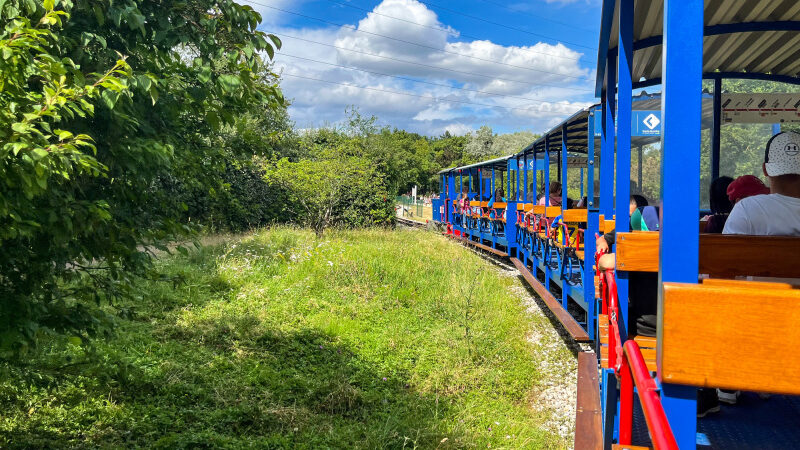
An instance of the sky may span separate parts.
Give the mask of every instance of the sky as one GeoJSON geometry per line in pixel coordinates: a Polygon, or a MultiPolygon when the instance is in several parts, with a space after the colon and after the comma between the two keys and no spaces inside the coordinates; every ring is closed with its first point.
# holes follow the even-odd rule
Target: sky
{"type": "Polygon", "coordinates": [[[596,102],[592,91],[597,55],[601,0],[299,0],[238,0],[262,13],[261,30],[278,36],[284,45],[274,58],[274,70],[281,75],[284,94],[291,102],[289,114],[299,129],[341,124],[347,107],[356,106],[362,115],[376,115],[379,124],[432,136],[449,132],[460,136],[489,124],[497,134],[525,130],[542,133],[580,109],[596,102]]]}

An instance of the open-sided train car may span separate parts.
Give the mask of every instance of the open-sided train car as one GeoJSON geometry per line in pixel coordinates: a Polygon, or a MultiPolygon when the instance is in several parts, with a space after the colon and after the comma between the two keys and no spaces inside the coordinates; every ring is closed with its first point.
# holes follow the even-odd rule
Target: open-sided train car
{"type": "Polygon", "coordinates": [[[596,353],[580,353],[575,448],[631,448],[634,444],[656,448],[733,447],[784,448],[796,445],[800,436],[800,380],[797,375],[800,362],[792,350],[800,338],[796,324],[800,316],[799,267],[800,237],[706,235],[697,224],[700,214],[701,128],[711,129],[710,178],[720,176],[721,130],[725,123],[800,123],[800,97],[795,94],[759,94],[751,106],[743,95],[722,93],[722,79],[737,78],[800,84],[800,2],[765,0],[604,0],[602,11],[597,78],[599,105],[580,111],[516,155],[443,172],[437,219],[448,227],[448,234],[511,259],[576,341],[594,341],[596,353]],[[629,199],[632,178],[631,149],[658,141],[662,160],[657,231],[630,231],[629,199]],[[629,313],[630,281],[641,273],[657,274],[658,306],[656,336],[637,336],[629,313]],[[776,394],[765,404],[747,403],[710,418],[697,419],[697,388],[722,388],[776,394]],[[549,180],[562,180],[561,199],[569,198],[566,180],[578,167],[584,209],[550,205],[549,180]],[[614,231],[616,268],[598,272],[593,236],[614,231]],[[635,90],[661,84],[663,97],[640,94],[635,90]],[[466,215],[457,201],[465,185],[465,177],[470,206],[466,215]],[[492,198],[500,180],[509,195],[500,202],[492,198]],[[796,282],[747,281],[750,277],[787,278],[796,282]],[[703,79],[713,80],[713,92],[701,95],[703,79]],[[486,227],[486,221],[502,222],[502,227],[486,227]],[[542,193],[546,204],[535,205],[542,193]]]}

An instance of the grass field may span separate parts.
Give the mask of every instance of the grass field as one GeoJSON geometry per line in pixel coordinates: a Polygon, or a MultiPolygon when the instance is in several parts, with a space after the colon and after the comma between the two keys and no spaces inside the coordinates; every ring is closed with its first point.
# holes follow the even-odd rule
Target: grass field
{"type": "Polygon", "coordinates": [[[519,296],[510,292],[516,278],[497,277],[492,266],[476,255],[433,234],[416,231],[374,231],[332,232],[320,241],[306,231],[276,228],[160,261],[164,273],[185,275],[185,283],[178,286],[150,281],[136,286],[137,301],[123,305],[125,313],[113,337],[97,340],[91,350],[69,341],[50,341],[22,364],[0,364],[0,448],[128,447],[193,448],[562,448],[566,440],[543,429],[549,413],[531,408],[532,399],[542,376],[536,371],[534,346],[528,340],[532,325],[519,296]]]}

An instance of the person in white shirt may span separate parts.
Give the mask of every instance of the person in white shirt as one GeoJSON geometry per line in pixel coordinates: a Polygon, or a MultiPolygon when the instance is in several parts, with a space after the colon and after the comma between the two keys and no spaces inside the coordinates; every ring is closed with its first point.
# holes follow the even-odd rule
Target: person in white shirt
{"type": "Polygon", "coordinates": [[[769,178],[770,194],[752,196],[741,200],[734,207],[730,214],[723,230],[724,234],[789,236],[800,236],[800,134],[793,132],[782,132],[772,137],[767,145],[763,167],[764,174],[769,178]]]}

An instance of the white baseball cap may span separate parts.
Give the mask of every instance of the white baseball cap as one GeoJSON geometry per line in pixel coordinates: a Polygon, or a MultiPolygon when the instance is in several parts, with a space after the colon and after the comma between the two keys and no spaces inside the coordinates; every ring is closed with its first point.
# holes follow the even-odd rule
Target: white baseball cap
{"type": "Polygon", "coordinates": [[[800,174],[800,134],[790,131],[777,133],[768,141],[765,156],[765,164],[767,175],[773,177],[790,174],[800,174]]]}

